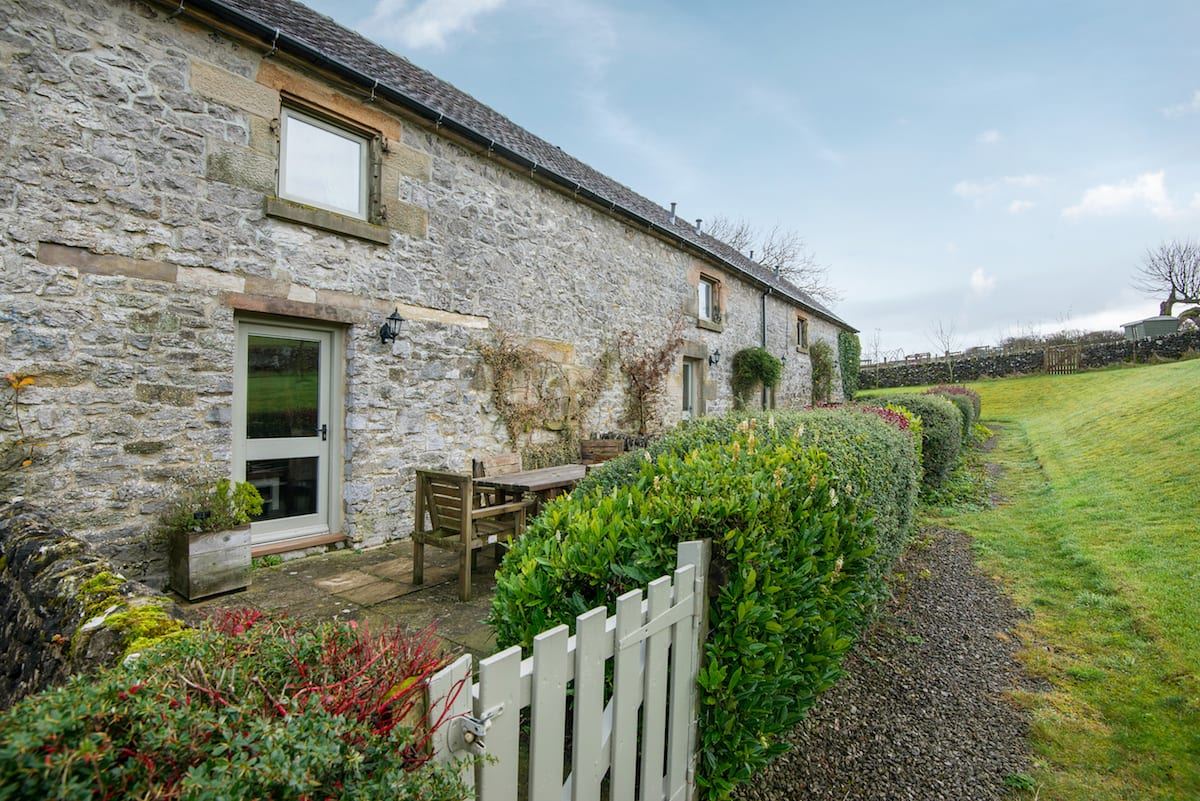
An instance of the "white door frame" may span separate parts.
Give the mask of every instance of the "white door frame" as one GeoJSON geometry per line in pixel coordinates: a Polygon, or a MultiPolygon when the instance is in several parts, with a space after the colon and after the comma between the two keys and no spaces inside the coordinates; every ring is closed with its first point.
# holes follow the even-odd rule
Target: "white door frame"
{"type": "Polygon", "coordinates": [[[342,328],[313,322],[240,315],[235,319],[236,331],[234,359],[233,432],[231,476],[236,481],[245,481],[246,461],[263,458],[284,458],[316,455],[318,460],[317,514],[252,522],[251,531],[253,547],[282,544],[292,540],[298,541],[341,531],[343,518],[341,498],[345,368],[344,361],[344,333],[342,328]],[[319,437],[246,440],[247,362],[247,345],[250,334],[277,337],[290,337],[320,342],[320,372],[318,426],[325,424],[329,433],[323,442],[319,437]]]}

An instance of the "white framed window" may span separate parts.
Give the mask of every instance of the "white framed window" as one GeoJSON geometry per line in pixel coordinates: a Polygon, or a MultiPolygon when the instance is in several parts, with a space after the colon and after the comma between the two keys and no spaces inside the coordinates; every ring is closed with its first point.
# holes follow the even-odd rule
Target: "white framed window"
{"type": "Polygon", "coordinates": [[[280,132],[279,197],[365,220],[369,217],[370,161],[370,142],[368,137],[292,108],[284,107],[281,113],[280,132]]]}
{"type": "Polygon", "coordinates": [[[701,415],[702,396],[701,391],[701,367],[700,360],[684,357],[682,367],[682,415],[684,419],[692,419],[701,415]]]}
{"type": "Polygon", "coordinates": [[[701,275],[697,285],[698,297],[697,313],[699,318],[710,321],[715,321],[717,312],[718,285],[716,281],[701,275]]]}

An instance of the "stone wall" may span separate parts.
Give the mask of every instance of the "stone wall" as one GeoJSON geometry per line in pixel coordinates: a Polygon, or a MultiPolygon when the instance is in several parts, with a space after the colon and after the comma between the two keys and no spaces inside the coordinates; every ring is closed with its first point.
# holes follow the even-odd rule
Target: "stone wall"
{"type": "Polygon", "coordinates": [[[96,555],[87,544],[52,526],[45,517],[23,503],[0,505],[0,651],[4,652],[3,669],[0,673],[0,708],[5,708],[24,696],[64,681],[68,676],[113,664],[122,657],[131,641],[128,631],[104,623],[114,619],[113,605],[123,609],[152,606],[168,615],[175,611],[169,601],[146,586],[116,577],[112,564],[96,555]],[[103,588],[117,604],[100,603],[110,615],[103,620],[87,612],[88,600],[108,601],[98,593],[88,593],[88,588],[103,588]]]}
{"type": "MultiPolygon", "coordinates": [[[[326,322],[339,328],[344,344],[344,413],[332,422],[341,453],[336,526],[362,547],[409,535],[413,467],[463,469],[479,452],[511,449],[508,433],[495,412],[476,348],[503,332],[543,345],[571,370],[585,373],[622,331],[637,331],[646,344],[658,344],[682,315],[691,356],[723,355],[704,383],[709,413],[730,408],[729,366],[734,351],[760,342],[760,292],[734,275],[724,275],[723,324],[716,332],[695,321],[695,276],[712,267],[646,233],[469,150],[380,103],[366,104],[351,90],[330,84],[277,54],[273,58],[161,6],[130,1],[92,0],[69,4],[31,0],[0,9],[0,91],[6,135],[0,141],[0,371],[34,375],[35,385],[22,392],[20,412],[34,446],[34,465],[9,474],[0,489],[52,504],[58,521],[152,584],[162,581],[165,555],[147,545],[145,532],[177,485],[232,471],[233,367],[236,321],[254,314],[326,322]],[[381,132],[387,141],[381,180],[386,218],[351,235],[331,232],[273,199],[278,144],[274,127],[283,94],[328,108],[381,132]],[[407,320],[396,343],[380,345],[380,321],[396,306],[407,320]]],[[[767,299],[769,350],[788,357],[778,405],[803,405],[811,397],[808,358],[793,346],[795,309],[776,295],[767,299]]],[[[585,432],[617,430],[625,396],[617,372],[585,422],[585,432]]],[[[679,369],[662,403],[668,425],[681,415],[679,369]]],[[[836,341],[836,326],[810,315],[813,336],[836,341]]],[[[0,437],[11,445],[17,426],[6,403],[0,437]]]]}
{"type": "MultiPolygon", "coordinates": [[[[860,388],[865,389],[885,387],[918,386],[954,382],[974,381],[983,378],[1029,374],[1042,372],[1044,364],[1044,350],[1035,350],[1017,353],[955,358],[951,380],[949,367],[944,360],[918,363],[899,363],[864,367],[860,372],[860,388]]],[[[1176,359],[1188,352],[1200,351],[1200,330],[1133,342],[1124,340],[1082,346],[1080,353],[1080,366],[1084,369],[1096,369],[1124,362],[1147,362],[1156,359],[1176,359]]]]}

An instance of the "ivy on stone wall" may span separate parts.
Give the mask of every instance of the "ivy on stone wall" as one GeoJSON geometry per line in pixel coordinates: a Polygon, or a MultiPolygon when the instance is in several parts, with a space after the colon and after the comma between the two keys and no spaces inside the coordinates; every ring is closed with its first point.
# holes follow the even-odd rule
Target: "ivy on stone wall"
{"type": "Polygon", "coordinates": [[[731,384],[734,396],[735,408],[744,408],[748,402],[750,393],[757,387],[774,388],[778,383],[782,374],[782,361],[762,347],[749,347],[738,351],[733,357],[731,363],[731,384]]]}
{"type": "Polygon", "coordinates": [[[839,331],[838,338],[839,361],[844,396],[847,401],[852,400],[859,386],[859,372],[861,353],[860,341],[857,334],[849,331],[839,331]]]}
{"type": "Polygon", "coordinates": [[[823,340],[818,340],[810,344],[809,353],[812,370],[811,374],[812,382],[812,400],[814,405],[821,403],[829,403],[832,395],[834,368],[833,348],[823,340]]]}
{"type": "Polygon", "coordinates": [[[582,380],[573,381],[564,366],[530,345],[518,341],[510,335],[501,333],[494,343],[480,345],[479,350],[483,362],[490,374],[492,404],[504,423],[512,446],[518,446],[522,437],[528,437],[538,430],[555,432],[564,443],[577,442],[584,419],[597,402],[608,383],[615,356],[612,348],[605,348],[592,368],[582,380]]]}

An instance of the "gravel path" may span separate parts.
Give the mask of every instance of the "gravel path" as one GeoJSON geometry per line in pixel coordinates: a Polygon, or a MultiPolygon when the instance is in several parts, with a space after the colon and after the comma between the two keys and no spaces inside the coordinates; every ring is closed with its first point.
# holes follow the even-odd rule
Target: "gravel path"
{"type": "Polygon", "coordinates": [[[895,599],[846,661],[847,675],[819,701],[807,720],[792,733],[793,750],[779,758],[736,796],[744,801],[809,800],[998,799],[1007,796],[1006,776],[1028,771],[1027,716],[1004,696],[1009,689],[1032,686],[1013,658],[1016,643],[1008,634],[1023,615],[974,564],[966,535],[936,529],[912,546],[896,567],[895,599]]]}

